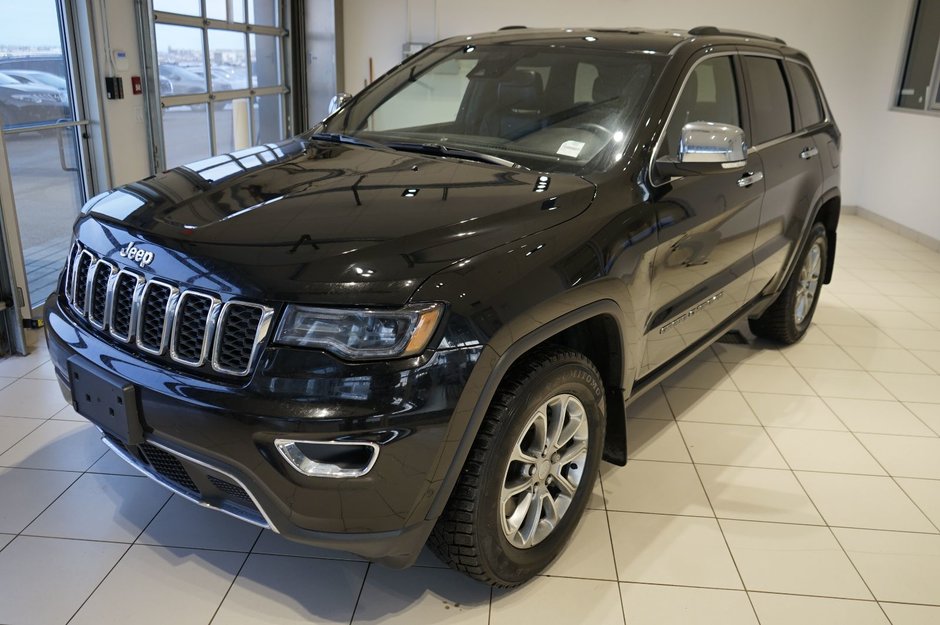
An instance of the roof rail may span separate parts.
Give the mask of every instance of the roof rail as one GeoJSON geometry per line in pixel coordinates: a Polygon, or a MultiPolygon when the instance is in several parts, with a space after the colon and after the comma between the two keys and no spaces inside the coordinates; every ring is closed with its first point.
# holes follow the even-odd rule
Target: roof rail
{"type": "Polygon", "coordinates": [[[783,39],[776,37],[764,35],[757,33],[735,30],[723,30],[713,26],[699,26],[689,30],[688,33],[694,36],[714,36],[719,35],[733,37],[737,37],[758,39],[776,42],[782,45],[787,45],[783,39]]]}
{"type": "Polygon", "coordinates": [[[499,31],[512,30],[523,29],[527,29],[527,26],[523,25],[508,25],[502,27],[498,29],[499,31]]]}

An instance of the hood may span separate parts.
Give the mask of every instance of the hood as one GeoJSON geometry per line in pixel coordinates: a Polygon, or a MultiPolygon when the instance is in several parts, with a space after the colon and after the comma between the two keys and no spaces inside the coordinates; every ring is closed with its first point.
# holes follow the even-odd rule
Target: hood
{"type": "Polygon", "coordinates": [[[98,253],[126,266],[129,262],[118,253],[129,244],[154,252],[153,259],[142,271],[193,286],[264,299],[318,303],[392,305],[404,303],[424,280],[441,269],[511,241],[558,225],[585,210],[594,197],[594,185],[574,175],[553,175],[548,179],[539,173],[474,162],[339,144],[293,140],[220,156],[181,167],[116,190],[97,199],[77,226],[79,239],[98,253]]]}

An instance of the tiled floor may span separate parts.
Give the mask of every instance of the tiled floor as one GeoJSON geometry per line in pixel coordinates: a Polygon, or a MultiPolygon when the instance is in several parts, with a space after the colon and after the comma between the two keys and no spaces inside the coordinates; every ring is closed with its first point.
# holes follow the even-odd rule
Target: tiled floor
{"type": "Polygon", "coordinates": [[[27,358],[0,360],[0,624],[128,623],[455,623],[500,625],[535,622],[635,625],[799,625],[924,625],[940,623],[940,256],[865,221],[844,217],[835,282],[825,290],[814,326],[801,344],[780,350],[769,345],[718,344],[632,407],[629,427],[631,462],[624,468],[608,466],[572,544],[544,575],[518,591],[493,591],[444,568],[427,552],[410,570],[394,571],[349,556],[291,544],[273,535],[172,497],[104,451],[92,428],[62,402],[42,348],[27,358]]]}

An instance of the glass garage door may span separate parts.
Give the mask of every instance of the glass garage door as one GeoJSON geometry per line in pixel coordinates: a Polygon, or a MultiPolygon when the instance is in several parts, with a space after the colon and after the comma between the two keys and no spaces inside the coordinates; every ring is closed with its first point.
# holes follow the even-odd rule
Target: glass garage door
{"type": "Polygon", "coordinates": [[[156,145],[154,157],[156,169],[160,170],[259,144],[283,139],[288,133],[288,93],[285,64],[284,3],[270,0],[152,0],[150,78],[159,99],[158,114],[152,117],[156,145]]]}
{"type": "Polygon", "coordinates": [[[17,280],[27,307],[36,313],[46,297],[54,290],[57,276],[67,254],[72,225],[88,193],[86,123],[83,118],[80,95],[74,72],[75,63],[68,3],[61,0],[31,0],[27,2],[0,0],[0,131],[0,183],[13,191],[4,209],[4,224],[10,261],[17,266],[23,261],[25,276],[17,280]]]}

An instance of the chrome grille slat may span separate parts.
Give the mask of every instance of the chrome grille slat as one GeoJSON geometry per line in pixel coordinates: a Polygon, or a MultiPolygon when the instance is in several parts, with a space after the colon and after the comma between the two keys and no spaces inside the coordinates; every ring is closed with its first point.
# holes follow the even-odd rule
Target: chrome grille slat
{"type": "Polygon", "coordinates": [[[150,279],[129,269],[123,269],[75,243],[67,264],[65,278],[65,297],[74,312],[89,322],[96,330],[152,356],[194,368],[206,368],[225,375],[244,376],[251,372],[262,344],[268,337],[274,309],[257,303],[232,300],[224,303],[218,295],[185,289],[159,279],[150,279]]]}

